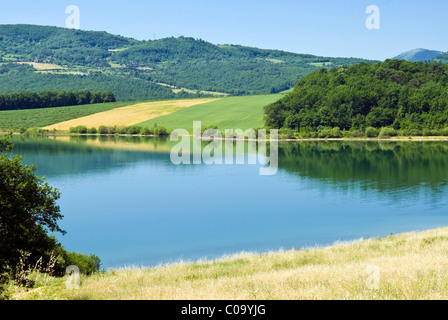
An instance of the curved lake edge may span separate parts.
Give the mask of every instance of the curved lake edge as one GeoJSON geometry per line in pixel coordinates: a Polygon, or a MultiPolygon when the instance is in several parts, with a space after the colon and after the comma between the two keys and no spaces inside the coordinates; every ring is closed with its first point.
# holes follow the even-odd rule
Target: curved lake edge
{"type": "MultiPolygon", "coordinates": [[[[91,138],[66,135],[61,144],[58,138],[24,139],[17,137],[18,152],[26,154],[25,160],[38,163],[38,169],[57,187],[61,187],[63,191],[64,224],[71,228],[66,243],[71,250],[95,252],[110,265],[120,266],[126,263],[139,263],[143,248],[134,245],[147,237],[146,232],[155,235],[147,238],[147,244],[154,245],[153,252],[145,251],[149,258],[142,265],[150,266],[183,258],[199,259],[205,256],[216,257],[229,253],[256,250],[262,251],[316,245],[331,245],[335,240],[348,241],[362,237],[380,237],[389,234],[448,225],[446,218],[446,174],[448,145],[443,142],[417,144],[395,141],[382,143],[375,140],[368,142],[310,142],[286,143],[279,150],[281,174],[274,180],[261,179],[257,174],[250,173],[250,166],[233,168],[244,187],[238,187],[224,166],[173,166],[167,156],[149,149],[145,153],[127,152],[132,150],[117,151],[115,144],[112,151],[106,151],[86,144],[91,138]],[[220,204],[214,213],[203,212],[195,218],[196,224],[189,224],[192,218],[182,213],[185,208],[170,202],[169,186],[178,185],[184,194],[177,202],[188,206],[189,198],[212,205],[220,204]],[[101,246],[95,241],[98,232],[95,223],[111,223],[103,229],[114,231],[114,226],[124,224],[121,218],[123,210],[135,213],[125,225],[131,232],[121,235],[122,240],[129,236],[126,249],[113,236],[107,239],[115,244],[101,246]],[[240,214],[230,215],[233,206],[224,198],[214,199],[215,193],[205,184],[219,181],[221,188],[227,191],[227,199],[235,197],[240,214]],[[184,222],[194,231],[185,233],[191,245],[177,251],[178,245],[171,242],[174,238],[157,230],[170,230],[175,235],[184,230],[184,222]],[[278,186],[271,191],[290,205],[258,197],[271,182],[278,186]],[[121,192],[114,187],[114,183],[124,190],[133,190],[128,194],[136,205],[129,210],[130,202],[125,207],[121,192]],[[202,234],[208,241],[192,257],[188,256],[197,243],[195,234],[202,234]],[[206,179],[195,184],[199,191],[188,192],[192,178],[196,177],[198,172],[206,174],[206,179]],[[250,195],[258,201],[254,203],[237,193],[240,191],[254,190],[250,195]],[[81,197],[90,199],[91,205],[83,205],[78,201],[81,197]],[[322,240],[317,241],[307,230],[315,230],[322,240]],[[238,225],[227,223],[229,215],[239,221],[238,225]],[[117,262],[114,254],[129,255],[117,262]],[[229,238],[223,224],[234,234],[229,238]],[[115,214],[103,221],[106,212],[115,214]],[[274,216],[270,213],[273,208],[279,211],[274,216]],[[143,198],[152,200],[150,208],[147,203],[143,198]],[[110,195],[108,200],[101,201],[104,195],[110,195]],[[92,210],[101,202],[100,210],[92,210]],[[371,205],[377,206],[379,210],[372,210],[371,205]],[[229,243],[220,242],[228,237],[229,243]],[[87,234],[91,239],[82,240],[87,234]],[[158,182],[150,184],[147,179],[158,182]]],[[[134,140],[142,140],[144,146],[146,139],[123,139],[123,145],[134,148],[134,140]]],[[[156,150],[166,153],[161,139],[156,150]]],[[[103,138],[93,135],[93,141],[103,138]]],[[[193,206],[185,212],[193,213],[193,206]]]]}
{"type": "MultiPolygon", "coordinates": [[[[396,137],[378,138],[370,138],[366,137],[348,138],[349,137],[341,138],[293,138],[295,139],[279,138],[275,140],[279,142],[292,142],[315,141],[408,141],[412,142],[433,141],[448,141],[448,136],[394,136],[396,137]]],[[[37,136],[48,137],[68,136],[73,137],[133,137],[164,138],[169,138],[169,135],[160,136],[154,135],[145,135],[137,134],[133,135],[129,134],[81,134],[59,133],[48,132],[37,136]]],[[[224,137],[214,137],[213,140],[238,141],[269,141],[269,139],[257,139],[245,138],[243,139],[235,137],[230,138],[224,137]]],[[[180,137],[198,137],[191,134],[187,135],[177,135],[180,137]]],[[[206,141],[210,141],[210,137],[202,137],[202,140],[206,141]]],[[[25,136],[22,134],[14,132],[13,136],[25,136]]],[[[5,135],[11,132],[2,131],[0,135],[5,135]]]]}
{"type": "Polygon", "coordinates": [[[377,300],[400,300],[404,299],[417,300],[447,299],[448,289],[445,283],[446,275],[446,251],[448,247],[448,227],[434,229],[340,243],[325,247],[283,251],[274,251],[262,254],[245,252],[208,261],[200,260],[193,262],[180,262],[150,268],[131,266],[104,271],[87,277],[81,275],[81,286],[76,290],[67,290],[64,279],[50,278],[46,277],[37,290],[28,290],[18,287],[11,288],[11,300],[52,300],[67,299],[100,300],[119,299],[148,300],[208,300],[212,299],[251,300],[300,300],[304,299],[337,300],[343,299],[352,300],[372,299],[377,300]]]}

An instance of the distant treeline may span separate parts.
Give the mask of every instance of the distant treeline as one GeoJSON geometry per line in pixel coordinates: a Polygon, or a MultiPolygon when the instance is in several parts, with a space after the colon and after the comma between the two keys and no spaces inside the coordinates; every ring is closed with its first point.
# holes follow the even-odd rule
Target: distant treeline
{"type": "Polygon", "coordinates": [[[86,90],[84,91],[75,92],[57,91],[48,91],[36,93],[34,92],[30,92],[7,94],[0,94],[0,111],[5,110],[13,110],[30,109],[45,108],[91,104],[112,102],[116,102],[114,94],[110,91],[98,92],[91,92],[86,90]]]}

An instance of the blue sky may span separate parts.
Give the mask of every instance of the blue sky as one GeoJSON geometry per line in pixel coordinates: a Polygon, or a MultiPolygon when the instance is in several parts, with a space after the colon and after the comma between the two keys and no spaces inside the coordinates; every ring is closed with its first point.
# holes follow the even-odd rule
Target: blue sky
{"type": "Polygon", "coordinates": [[[300,53],[306,53],[325,56],[358,57],[381,60],[392,57],[410,49],[421,48],[448,51],[448,0],[325,0],[304,1],[300,0],[191,0],[187,1],[177,0],[154,1],[148,0],[67,0],[18,0],[10,1],[0,0],[0,24],[16,24],[21,23],[47,25],[65,27],[65,21],[68,16],[65,12],[66,6],[73,5],[79,6],[81,29],[103,31],[139,39],[149,39],[183,35],[206,40],[215,44],[238,44],[269,49],[277,49],[300,53]],[[380,10],[380,30],[370,30],[366,28],[365,22],[369,15],[365,9],[370,5],[376,5],[380,10]]]}

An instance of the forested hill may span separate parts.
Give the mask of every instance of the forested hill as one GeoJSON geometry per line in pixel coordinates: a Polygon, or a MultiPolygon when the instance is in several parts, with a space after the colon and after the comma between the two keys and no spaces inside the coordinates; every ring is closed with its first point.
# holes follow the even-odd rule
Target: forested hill
{"type": "Polygon", "coordinates": [[[355,58],[334,58],[292,53],[276,50],[266,50],[236,45],[216,45],[200,40],[186,37],[168,38],[151,41],[140,41],[103,32],[77,30],[47,26],[25,25],[0,25],[0,62],[2,66],[0,74],[0,93],[58,90],[64,89],[71,91],[87,90],[96,91],[112,90],[118,100],[144,100],[154,98],[172,98],[206,94],[210,91],[232,95],[274,93],[293,87],[297,80],[322,67],[330,68],[362,62],[373,62],[355,58]],[[26,68],[18,63],[30,63],[34,69],[26,68]]]}
{"type": "Polygon", "coordinates": [[[200,40],[184,37],[168,38],[142,43],[112,56],[111,60],[119,64],[126,64],[133,63],[135,67],[142,67],[154,69],[149,74],[161,82],[192,89],[225,92],[232,94],[251,94],[276,93],[293,87],[298,79],[324,66],[329,68],[362,62],[366,60],[351,58],[335,58],[321,57],[305,54],[298,54],[276,50],[267,50],[237,45],[216,45],[200,40]]]}
{"type": "Polygon", "coordinates": [[[439,63],[419,62],[410,62],[402,60],[387,60],[383,63],[371,64],[361,64],[329,70],[322,69],[309,75],[297,83],[293,92],[265,109],[265,119],[268,126],[275,128],[286,128],[304,130],[320,130],[325,127],[347,129],[363,130],[367,127],[392,127],[396,129],[439,129],[448,126],[448,65],[439,63]]]}
{"type": "Polygon", "coordinates": [[[433,61],[448,64],[448,53],[443,53],[445,54],[442,54],[434,58],[433,61]]]}
{"type": "Polygon", "coordinates": [[[103,32],[93,32],[47,26],[31,25],[0,25],[0,49],[3,60],[19,60],[32,62],[36,60],[40,62],[47,61],[59,65],[76,65],[94,67],[111,67],[107,60],[112,54],[111,50],[129,47],[134,44],[139,42],[132,39],[114,35],[103,32]]]}

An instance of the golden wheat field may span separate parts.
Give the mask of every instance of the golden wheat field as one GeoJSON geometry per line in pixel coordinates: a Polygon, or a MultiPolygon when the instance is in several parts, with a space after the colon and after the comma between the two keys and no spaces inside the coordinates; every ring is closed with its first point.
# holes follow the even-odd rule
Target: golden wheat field
{"type": "Polygon", "coordinates": [[[352,300],[379,299],[387,300],[402,299],[448,299],[448,227],[417,233],[410,233],[375,239],[366,239],[345,243],[337,243],[331,247],[283,251],[262,254],[252,253],[243,253],[213,261],[184,262],[152,268],[130,267],[102,272],[89,277],[82,276],[79,289],[68,289],[63,279],[59,279],[40,274],[35,274],[36,288],[29,290],[17,287],[11,288],[12,299],[112,299],[163,300],[243,299],[254,300],[261,299],[288,300],[307,299],[333,300],[348,299],[352,300]]]}
{"type": "Polygon", "coordinates": [[[217,98],[209,98],[207,99],[197,99],[171,100],[148,102],[122,107],[111,110],[98,113],[84,117],[79,118],[66,121],[48,126],[42,129],[51,130],[57,130],[64,131],[68,130],[72,127],[83,126],[90,128],[97,128],[102,125],[107,126],[127,127],[133,125],[162,116],[178,111],[178,110],[217,100],[217,98]]]}

